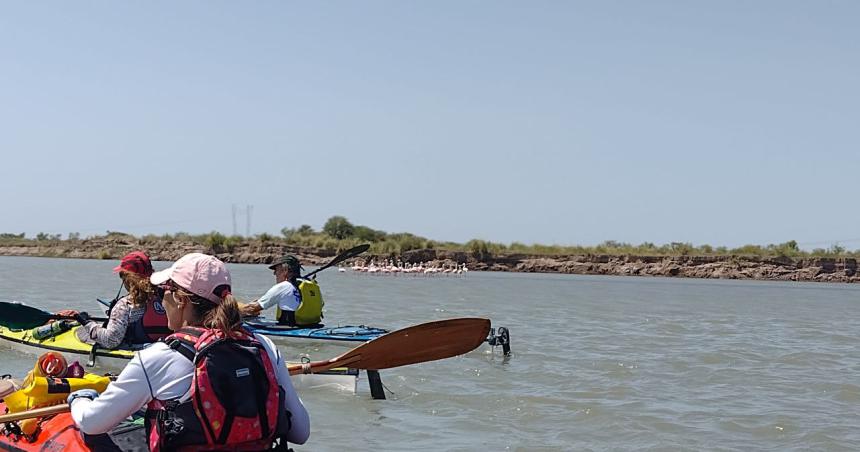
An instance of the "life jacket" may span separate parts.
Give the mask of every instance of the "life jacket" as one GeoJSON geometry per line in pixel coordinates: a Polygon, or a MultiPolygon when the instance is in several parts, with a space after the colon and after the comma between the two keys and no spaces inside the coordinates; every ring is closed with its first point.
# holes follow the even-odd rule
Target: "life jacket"
{"type": "MultiPolygon", "coordinates": [[[[251,334],[243,330],[235,331],[226,337],[220,330],[197,328],[185,328],[165,339],[169,347],[180,353],[193,363],[194,371],[189,396],[166,401],[154,400],[148,404],[145,423],[151,451],[180,450],[184,451],[213,450],[271,450],[274,440],[285,437],[290,427],[290,414],[284,408],[285,393],[278,383],[275,370],[266,350],[251,334]]],[[[283,438],[280,445],[287,446],[283,438]]]]}
{"type": "MultiPolygon", "coordinates": [[[[290,323],[299,326],[304,326],[319,325],[323,316],[322,310],[324,306],[324,302],[321,293],[320,287],[315,280],[303,279],[299,279],[299,285],[298,290],[300,297],[300,304],[292,316],[294,317],[290,323]]],[[[279,306],[276,310],[276,318],[280,320],[284,315],[279,306]]]]}
{"type": "Polygon", "coordinates": [[[124,339],[124,342],[131,344],[148,344],[159,340],[173,333],[168,327],[167,317],[166,312],[162,304],[162,299],[158,297],[154,297],[146,302],[144,315],[137,321],[128,325],[124,339]]]}

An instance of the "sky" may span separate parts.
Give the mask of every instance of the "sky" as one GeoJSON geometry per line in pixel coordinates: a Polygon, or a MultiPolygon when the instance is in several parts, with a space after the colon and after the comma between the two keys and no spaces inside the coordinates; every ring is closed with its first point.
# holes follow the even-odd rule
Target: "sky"
{"type": "MultiPolygon", "coordinates": [[[[853,1],[532,1],[528,2],[462,0],[425,2],[378,1],[140,2],[3,2],[0,13],[0,232],[97,235],[110,230],[137,234],[233,232],[232,207],[252,205],[251,234],[308,224],[318,229],[333,214],[387,232],[410,232],[433,239],[462,242],[475,238],[499,242],[594,245],[604,241],[705,244],[731,246],[797,241],[807,248],[839,245],[860,249],[857,185],[860,166],[860,3],[853,1]]],[[[245,216],[239,213],[238,232],[245,233],[245,216]]]]}

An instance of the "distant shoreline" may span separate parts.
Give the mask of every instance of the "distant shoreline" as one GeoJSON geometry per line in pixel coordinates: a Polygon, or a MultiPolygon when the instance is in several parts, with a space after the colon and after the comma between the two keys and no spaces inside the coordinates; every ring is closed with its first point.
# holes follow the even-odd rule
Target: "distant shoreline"
{"type": "MultiPolygon", "coordinates": [[[[856,259],[849,257],[806,257],[802,258],[731,255],[715,255],[653,256],[589,254],[553,256],[526,254],[455,251],[418,248],[393,257],[407,263],[454,264],[466,264],[472,271],[501,271],[505,272],[632,276],[654,276],[688,278],[851,283],[860,282],[856,259]]],[[[234,263],[269,264],[284,253],[296,254],[306,265],[320,265],[326,263],[337,254],[337,250],[279,244],[271,242],[251,241],[233,246],[228,250],[187,241],[149,241],[132,238],[118,238],[103,237],[83,240],[63,240],[0,245],[0,256],[52,257],[117,260],[128,251],[143,249],[155,260],[172,261],[189,252],[202,252],[216,255],[224,261],[234,263]]],[[[393,256],[366,254],[359,257],[356,261],[387,260],[393,256]]]]}

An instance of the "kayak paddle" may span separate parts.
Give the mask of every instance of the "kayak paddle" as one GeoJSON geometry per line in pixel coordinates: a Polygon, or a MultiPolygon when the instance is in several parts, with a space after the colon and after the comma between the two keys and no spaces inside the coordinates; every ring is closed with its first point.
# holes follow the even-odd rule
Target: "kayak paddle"
{"type": "Polygon", "coordinates": [[[481,318],[459,318],[424,323],[394,331],[362,344],[343,354],[329,360],[289,365],[290,375],[319,372],[338,367],[378,370],[448,358],[466,353],[476,348],[486,341],[490,328],[490,320],[481,318]]]}
{"type": "Polygon", "coordinates": [[[27,419],[52,415],[70,411],[68,403],[58,405],[34,409],[24,411],[0,416],[0,423],[10,422],[27,419]]]}
{"type": "MultiPolygon", "coordinates": [[[[320,372],[337,367],[377,370],[443,359],[463,354],[475,349],[485,341],[490,329],[490,320],[481,318],[460,318],[430,322],[416,325],[395,331],[363,344],[337,357],[328,360],[288,365],[290,375],[320,372]]],[[[0,416],[0,423],[8,422],[66,412],[70,409],[68,403],[54,406],[35,409],[0,416]]]]}
{"type": "Polygon", "coordinates": [[[346,260],[361,254],[368,250],[371,244],[362,244],[345,251],[334,258],[328,263],[321,267],[303,276],[302,279],[308,279],[315,274],[332,266],[340,263],[346,260]]]}
{"type": "MultiPolygon", "coordinates": [[[[0,325],[4,326],[11,329],[21,330],[34,328],[46,324],[49,320],[64,319],[69,319],[74,320],[74,316],[64,316],[52,313],[30,306],[17,302],[0,302],[0,325]]],[[[108,318],[92,317],[90,319],[96,321],[104,321],[108,318]]]]}

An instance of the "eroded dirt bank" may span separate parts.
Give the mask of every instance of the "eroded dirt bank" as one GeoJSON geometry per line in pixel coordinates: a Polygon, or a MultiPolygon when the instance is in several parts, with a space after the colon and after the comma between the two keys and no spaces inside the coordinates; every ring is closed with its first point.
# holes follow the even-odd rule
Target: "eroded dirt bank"
{"type": "MultiPolygon", "coordinates": [[[[753,256],[668,256],[592,255],[548,256],[517,254],[496,255],[424,249],[407,252],[397,258],[409,263],[420,262],[442,264],[466,263],[471,270],[607,275],[684,277],[695,278],[835,282],[855,282],[860,280],[857,270],[857,261],[853,258],[760,258],[753,256]]],[[[14,246],[0,246],[0,255],[106,259],[117,259],[130,250],[144,249],[156,260],[172,261],[189,251],[211,253],[228,262],[266,264],[285,253],[294,253],[305,263],[316,266],[327,262],[338,253],[333,250],[291,246],[274,243],[251,242],[239,244],[226,249],[179,241],[161,241],[149,242],[133,239],[93,239],[89,240],[61,241],[14,246]]],[[[384,260],[393,257],[365,254],[359,260],[384,260]]]]}

